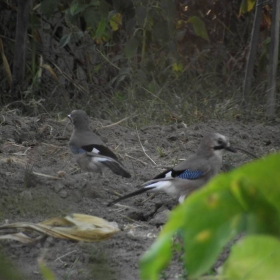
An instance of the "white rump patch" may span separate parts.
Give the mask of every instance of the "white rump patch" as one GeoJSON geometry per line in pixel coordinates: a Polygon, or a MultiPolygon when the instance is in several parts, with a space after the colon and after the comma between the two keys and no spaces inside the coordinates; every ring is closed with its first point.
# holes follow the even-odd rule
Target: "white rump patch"
{"type": "Polygon", "coordinates": [[[165,174],[165,178],[170,177],[171,177],[172,171],[170,171],[165,174]]]}
{"type": "Polygon", "coordinates": [[[100,152],[98,149],[94,148],[93,147],[92,152],[95,153],[99,154],[100,152]]]}
{"type": "Polygon", "coordinates": [[[115,160],[108,159],[110,158],[98,157],[93,157],[92,160],[94,162],[104,162],[109,161],[113,162],[115,160]]]}
{"type": "Polygon", "coordinates": [[[104,162],[109,160],[106,158],[97,157],[93,157],[93,161],[96,162],[104,162]]]}
{"type": "Polygon", "coordinates": [[[157,181],[159,182],[155,182],[150,184],[144,187],[147,188],[156,188],[156,190],[164,190],[162,191],[167,190],[165,189],[169,187],[173,184],[169,181],[157,181]]]}

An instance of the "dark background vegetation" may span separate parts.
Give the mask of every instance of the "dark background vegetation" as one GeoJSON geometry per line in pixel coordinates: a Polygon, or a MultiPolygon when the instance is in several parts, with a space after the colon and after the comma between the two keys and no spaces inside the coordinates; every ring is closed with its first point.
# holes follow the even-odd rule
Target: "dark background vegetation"
{"type": "Polygon", "coordinates": [[[247,7],[248,12],[240,11],[241,1],[229,0],[218,1],[192,0],[98,0],[54,0],[32,1],[21,1],[27,5],[27,35],[23,46],[15,46],[16,30],[19,8],[18,1],[1,1],[0,25],[1,51],[3,66],[0,70],[1,105],[8,109],[17,108],[22,113],[30,115],[62,112],[62,116],[75,108],[84,108],[91,116],[114,120],[129,116],[138,124],[157,123],[165,123],[183,120],[189,122],[202,121],[209,118],[242,119],[259,119],[264,117],[267,85],[267,74],[271,21],[271,2],[266,2],[262,9],[262,17],[258,43],[258,54],[255,61],[252,88],[246,106],[242,106],[242,88],[255,10],[247,7]],[[15,77],[15,51],[24,46],[24,78],[15,77]]]}

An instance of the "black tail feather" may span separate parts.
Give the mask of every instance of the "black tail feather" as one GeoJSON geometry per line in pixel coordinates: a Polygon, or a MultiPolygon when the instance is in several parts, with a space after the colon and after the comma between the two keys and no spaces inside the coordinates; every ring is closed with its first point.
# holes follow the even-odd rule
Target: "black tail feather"
{"type": "Polygon", "coordinates": [[[104,162],[100,162],[109,168],[111,169],[114,174],[119,175],[126,178],[130,178],[131,177],[130,173],[129,173],[121,167],[121,166],[118,162],[112,161],[102,161],[104,162]]]}
{"type": "Polygon", "coordinates": [[[117,199],[112,201],[113,202],[108,203],[107,206],[111,206],[125,199],[138,195],[150,190],[155,188],[156,187],[152,187],[150,188],[142,188],[138,190],[128,194],[117,199]]]}

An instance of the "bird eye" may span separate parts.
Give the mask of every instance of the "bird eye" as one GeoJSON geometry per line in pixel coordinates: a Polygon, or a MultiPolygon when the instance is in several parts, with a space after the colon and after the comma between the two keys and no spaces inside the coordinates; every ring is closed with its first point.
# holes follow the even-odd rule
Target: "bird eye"
{"type": "Polygon", "coordinates": [[[223,141],[220,137],[218,140],[218,144],[221,144],[219,145],[223,144],[223,141]]]}

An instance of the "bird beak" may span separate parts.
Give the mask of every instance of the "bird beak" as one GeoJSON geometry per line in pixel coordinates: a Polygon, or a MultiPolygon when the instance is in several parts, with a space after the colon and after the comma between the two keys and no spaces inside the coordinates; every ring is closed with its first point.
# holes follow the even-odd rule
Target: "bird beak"
{"type": "Polygon", "coordinates": [[[72,118],[70,113],[69,115],[66,116],[72,121],[72,118]]]}
{"type": "Polygon", "coordinates": [[[224,148],[226,149],[225,150],[229,151],[233,153],[237,153],[237,150],[229,146],[224,148]]]}

